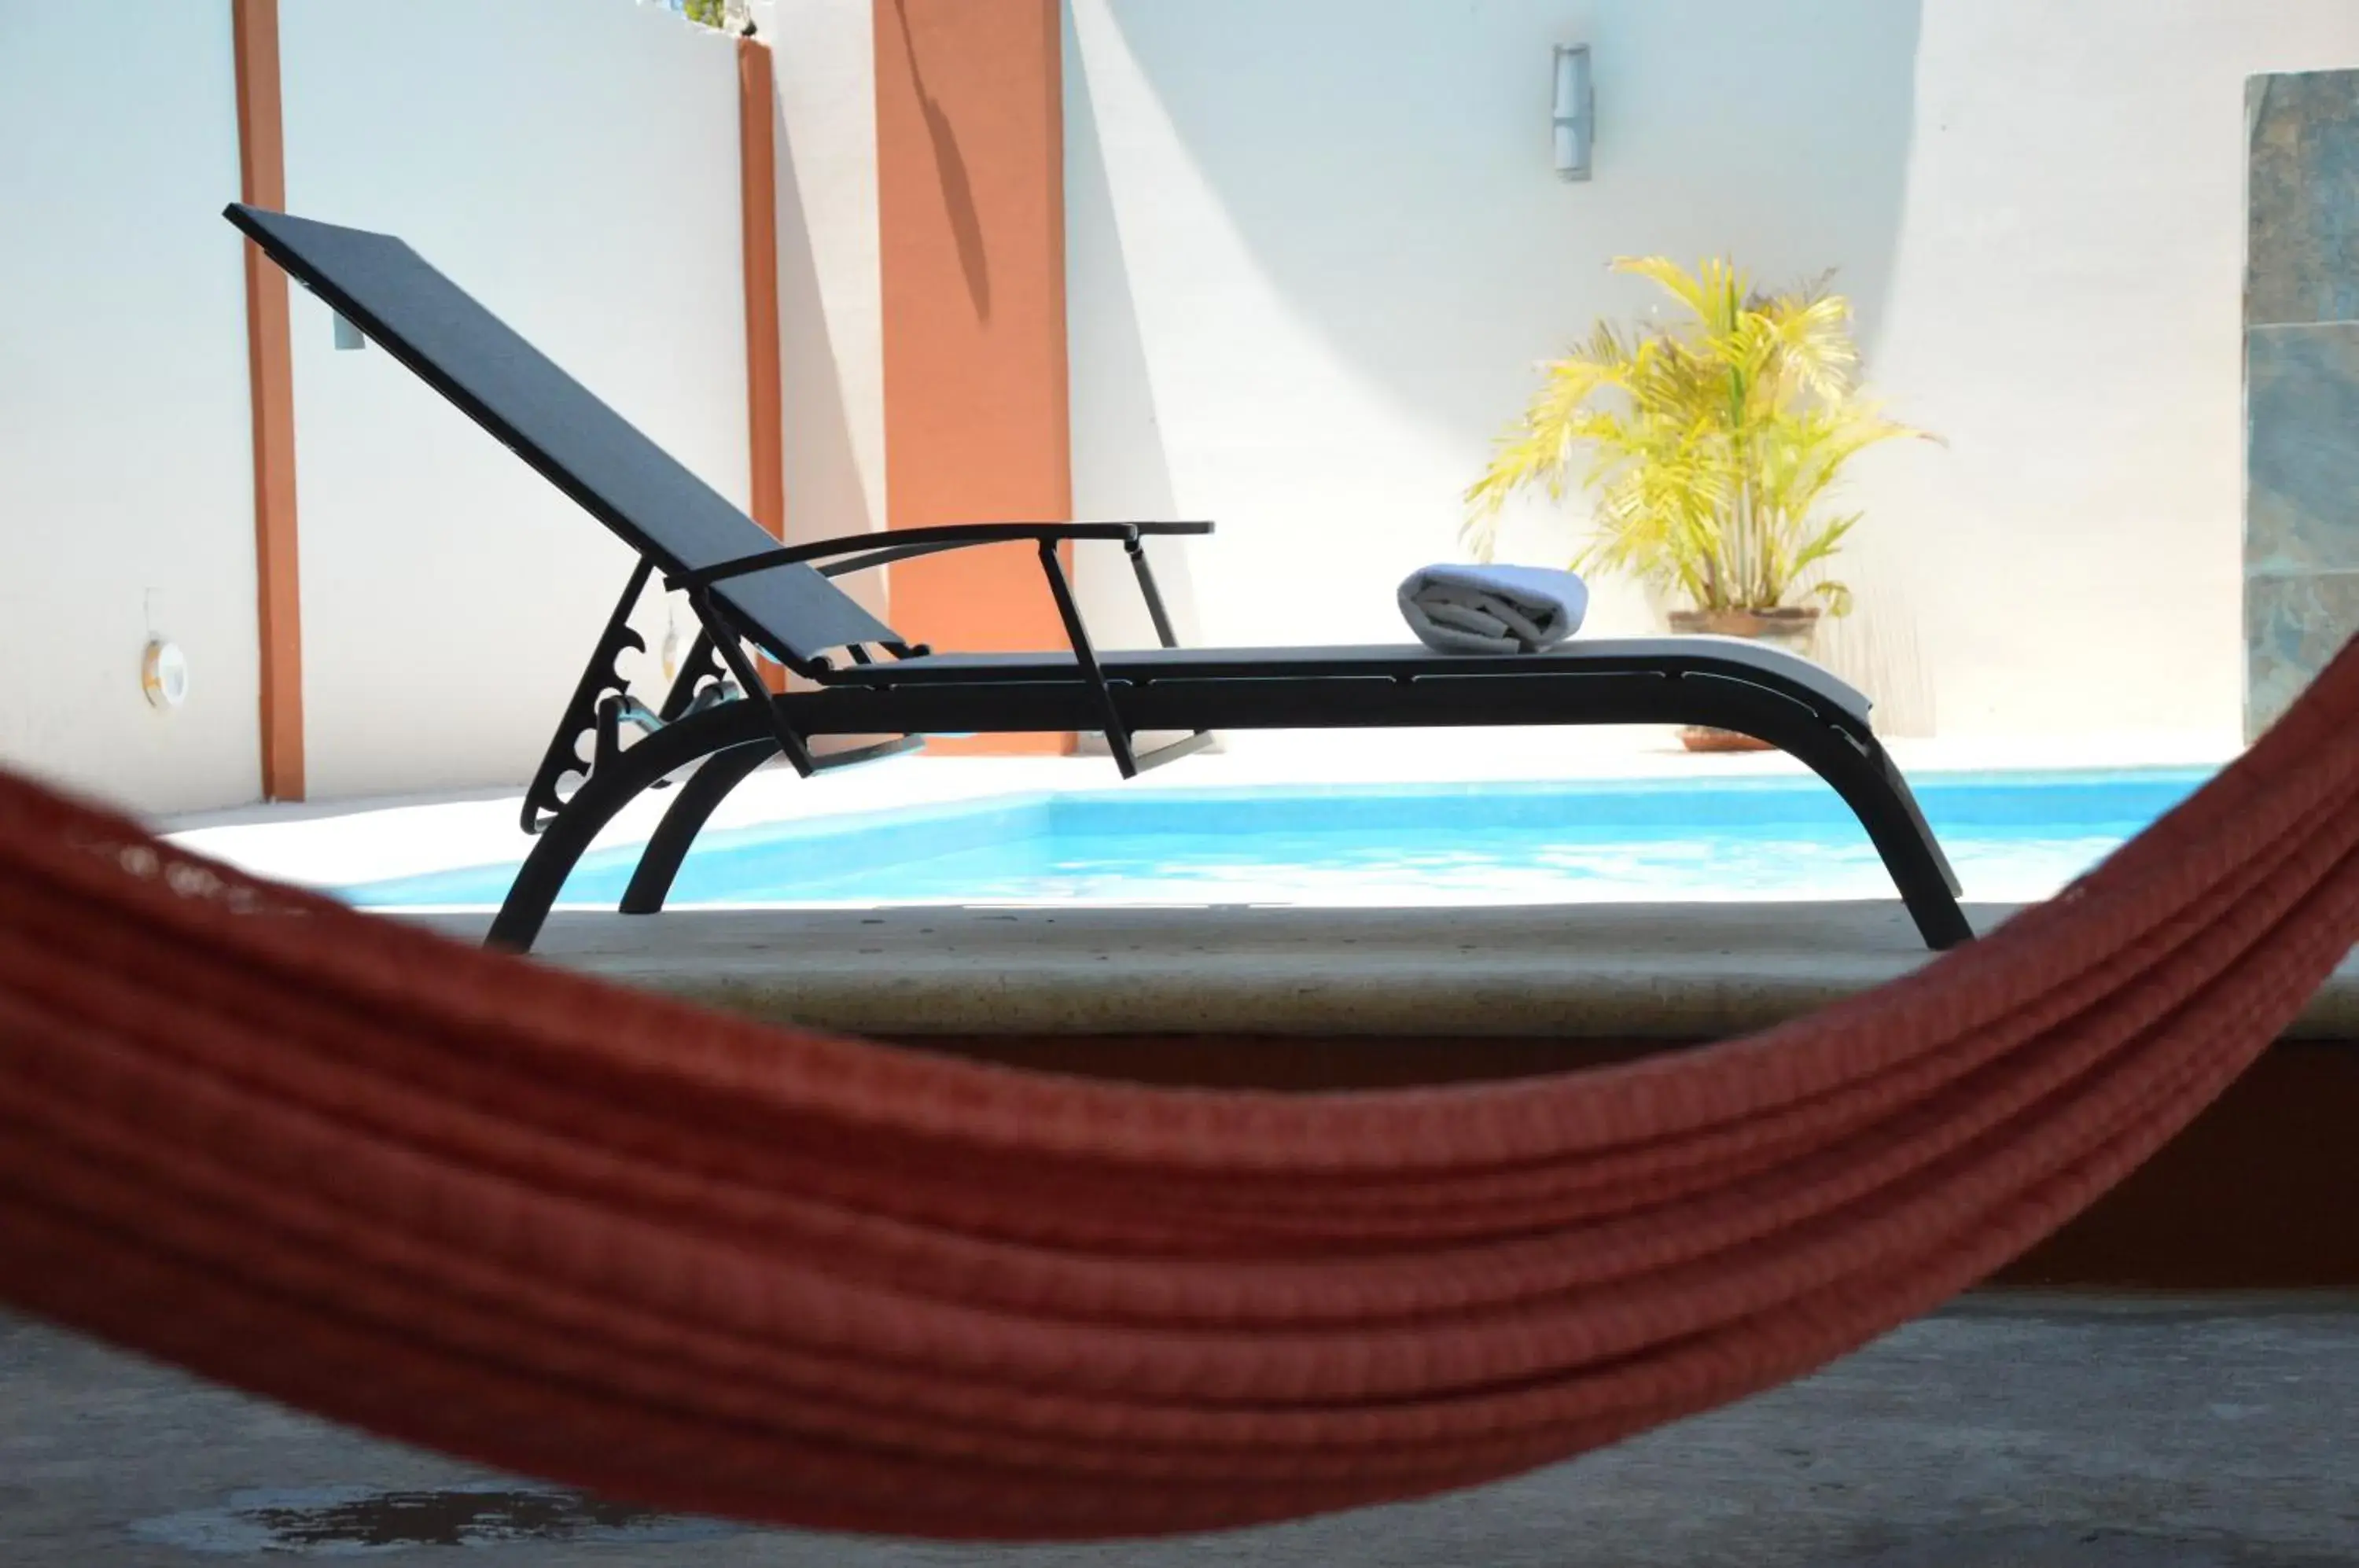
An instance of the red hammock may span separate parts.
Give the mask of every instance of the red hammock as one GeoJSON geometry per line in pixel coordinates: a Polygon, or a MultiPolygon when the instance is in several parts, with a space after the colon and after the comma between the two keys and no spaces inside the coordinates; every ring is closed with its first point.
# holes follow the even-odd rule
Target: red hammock
{"type": "Polygon", "coordinates": [[[2347,649],[2288,717],[2215,781],[2062,896],[1898,983],[1762,1036],[1608,1070],[1499,1084],[1315,1096],[1160,1090],[1056,1078],[757,1025],[446,942],[178,853],[119,819],[0,779],[0,1299],[199,1372],[393,1437],[644,1504],[767,1521],[934,1537],[1066,1538],[1212,1529],[1415,1496],[1510,1475],[1796,1377],[1940,1302],[2045,1237],[2173,1136],[2270,1042],[2359,935],[2359,656],[2347,649]]]}

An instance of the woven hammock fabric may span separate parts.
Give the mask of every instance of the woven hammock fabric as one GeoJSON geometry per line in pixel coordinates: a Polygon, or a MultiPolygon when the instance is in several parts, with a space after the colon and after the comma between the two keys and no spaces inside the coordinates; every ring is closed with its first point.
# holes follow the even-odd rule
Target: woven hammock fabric
{"type": "Polygon", "coordinates": [[[2061,896],[1897,983],[1761,1036],[1609,1069],[1501,1083],[1321,1095],[1169,1090],[1060,1078],[759,1025],[454,943],[208,863],[24,781],[0,779],[0,1300],[234,1385],[397,1439],[648,1505],[761,1521],[936,1538],[1071,1539],[1215,1529],[1423,1495],[1525,1471],[1799,1377],[1943,1301],[2048,1236],[2180,1130],[2281,1031],[2359,933],[2359,657],[2347,649],[2288,716],[2216,780],[2061,896]]]}

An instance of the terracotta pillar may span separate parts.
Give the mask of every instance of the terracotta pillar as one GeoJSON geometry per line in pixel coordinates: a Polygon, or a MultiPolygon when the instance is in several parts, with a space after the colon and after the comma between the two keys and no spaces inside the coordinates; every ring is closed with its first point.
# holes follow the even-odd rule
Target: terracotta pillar
{"type": "MultiPolygon", "coordinates": [[[[260,652],[261,786],[265,800],[299,800],[305,792],[301,639],[288,283],[283,272],[249,241],[244,241],[253,432],[260,652]]],[[[277,0],[232,0],[243,201],[280,212],[286,206],[277,0]]]]}
{"type": "MultiPolygon", "coordinates": [[[[875,0],[879,201],[888,526],[897,528],[984,520],[1065,520],[1071,511],[1066,356],[1061,29],[1060,0],[875,0]]],[[[1031,545],[949,553],[891,567],[892,621],[904,635],[947,651],[1060,649],[1066,639],[1031,545]]],[[[1040,752],[1071,749],[1071,735],[1017,735],[936,744],[940,749],[1040,752]]]]}
{"type": "MultiPolygon", "coordinates": [[[[778,276],[774,74],[769,49],[752,38],[737,40],[741,191],[741,235],[747,373],[751,516],[775,538],[783,539],[786,521],[778,276]]],[[[786,670],[766,658],[759,661],[766,680],[775,691],[786,689],[786,670]]]]}

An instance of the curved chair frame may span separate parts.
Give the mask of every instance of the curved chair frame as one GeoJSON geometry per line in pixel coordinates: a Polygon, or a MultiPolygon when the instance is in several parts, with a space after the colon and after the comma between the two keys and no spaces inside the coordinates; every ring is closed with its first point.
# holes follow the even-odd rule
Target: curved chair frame
{"type": "Polygon", "coordinates": [[[925,734],[1101,731],[1124,778],[1204,746],[1213,729],[1658,724],[1706,725],[1746,734],[1799,757],[1835,789],[1864,826],[1928,944],[1946,948],[1973,935],[1957,904],[1958,884],[1898,771],[1867,725],[1865,699],[1808,661],[1724,638],[1581,643],[1531,655],[1451,657],[1415,648],[1180,650],[1144,550],[1147,536],[1208,533],[1204,522],[1012,522],[928,527],[786,547],[397,238],[233,202],[224,216],[329,307],[480,425],[625,543],[637,560],[526,795],[522,827],[539,835],[490,932],[494,943],[527,950],[594,833],[633,798],[696,768],[644,852],[622,906],[634,913],[659,909],[684,857],[715,807],[766,757],[778,754],[802,773],[912,749],[925,734]],[[937,655],[909,643],[833,584],[832,578],[945,550],[1031,544],[1067,637],[1062,651],[1018,655],[937,655]],[[1069,540],[1118,541],[1125,550],[1162,648],[1103,655],[1093,646],[1059,552],[1069,540]],[[628,619],[656,577],[686,597],[701,626],[696,647],[658,709],[635,698],[619,661],[645,645],[628,619]],[[775,658],[814,687],[770,695],[753,649],[775,658]],[[1178,731],[1184,739],[1144,752],[1133,743],[1139,733],[1178,731]],[[811,742],[847,735],[867,742],[830,756],[811,742]]]}
{"type": "MultiPolygon", "coordinates": [[[[1959,884],[1898,769],[1865,722],[1814,682],[1731,661],[1701,641],[1691,651],[1658,647],[1626,655],[1455,660],[1405,648],[1390,658],[1371,650],[1308,650],[1278,669],[1240,664],[1215,652],[1143,661],[1095,655],[1076,612],[1068,618],[1076,654],[1071,665],[930,665],[927,655],[816,672],[837,682],[814,690],[721,701],[657,727],[629,747],[612,745],[615,724],[601,723],[599,754],[582,784],[543,826],[486,940],[528,951],[572,869],[600,831],[633,799],[694,768],[644,848],[619,907],[626,914],[659,912],[684,859],[713,811],[751,773],[783,752],[805,772],[896,755],[926,733],[1093,730],[1104,726],[1118,762],[1132,757],[1127,736],[1141,731],[1187,731],[1190,738],[1137,757],[1126,775],[1200,746],[1213,729],[1586,724],[1694,724],[1743,733],[1797,757],[1837,792],[1864,828],[1926,943],[1943,950],[1974,935],[1957,902],[1959,884]],[[814,757],[812,736],[906,737],[814,757]]],[[[690,661],[666,706],[680,712],[694,683],[711,676],[690,661]]],[[[1052,548],[1040,553],[1053,583],[1063,582],[1052,548]]],[[[562,731],[551,757],[572,754],[562,731]]],[[[835,546],[866,550],[875,538],[835,546]]],[[[607,713],[628,699],[607,695],[607,713]]]]}

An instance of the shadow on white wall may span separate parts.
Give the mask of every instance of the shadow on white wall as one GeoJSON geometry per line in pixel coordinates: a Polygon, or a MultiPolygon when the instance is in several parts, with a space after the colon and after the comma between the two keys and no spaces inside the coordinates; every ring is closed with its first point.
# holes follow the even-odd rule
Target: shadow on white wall
{"type": "MultiPolygon", "coordinates": [[[[1607,316],[1628,320],[1650,306],[1647,285],[1607,273],[1618,254],[1731,255],[1770,284],[1837,268],[1872,360],[1893,271],[1912,139],[1919,8],[1915,0],[1825,0],[1806,12],[1710,0],[1073,0],[1068,40],[1068,231],[1076,502],[1082,515],[1212,516],[1223,532],[1190,547],[1178,586],[1189,628],[1221,642],[1398,640],[1392,586],[1417,564],[1459,556],[1460,495],[1537,382],[1533,367],[1607,316]],[[1549,141],[1553,45],[1586,41],[1593,50],[1597,114],[1594,179],[1579,184],[1557,179],[1549,141]]],[[[1864,591],[1861,615],[1828,640],[1829,659],[1884,701],[1886,727],[1904,734],[1927,725],[1905,574],[1870,543],[1907,517],[1872,515],[1846,567],[1864,591]]],[[[1518,506],[1506,539],[1512,554],[1560,564],[1578,539],[1578,517],[1518,506]]],[[[1593,624],[1603,634],[1646,629],[1653,613],[1628,584],[1602,583],[1593,624]]],[[[1136,633],[1144,619],[1123,620],[1118,558],[1087,577],[1093,616],[1136,633]]]]}

